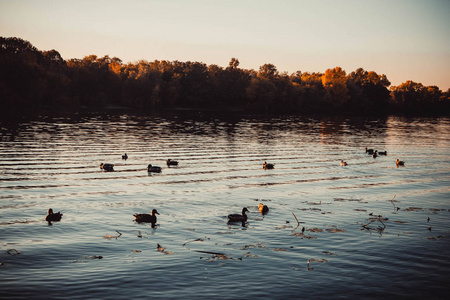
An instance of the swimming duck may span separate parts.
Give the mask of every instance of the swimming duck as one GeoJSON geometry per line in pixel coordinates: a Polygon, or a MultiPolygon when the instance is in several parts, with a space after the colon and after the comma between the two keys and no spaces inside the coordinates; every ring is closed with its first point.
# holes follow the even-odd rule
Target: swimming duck
{"type": "Polygon", "coordinates": [[[269,211],[269,209],[267,205],[263,205],[261,202],[259,205],[259,211],[262,212],[260,213],[264,215],[268,213],[269,211]]]}
{"type": "Polygon", "coordinates": [[[341,161],[340,165],[343,166],[347,166],[348,165],[347,162],[346,162],[342,160],[341,161]]]}
{"type": "Polygon", "coordinates": [[[374,150],[372,149],[368,149],[366,146],[365,151],[366,153],[370,155],[373,154],[374,150]]]}
{"type": "Polygon", "coordinates": [[[232,214],[228,215],[228,222],[243,222],[247,221],[247,217],[246,212],[248,212],[248,210],[245,206],[242,210],[242,214],[232,214]]]}
{"type": "Polygon", "coordinates": [[[150,163],[147,168],[148,173],[149,172],[153,172],[160,173],[162,170],[162,168],[158,166],[152,166],[150,163]]]}
{"type": "Polygon", "coordinates": [[[157,221],[157,219],[156,214],[160,215],[159,214],[156,209],[153,209],[151,213],[152,214],[134,214],[135,220],[135,221],[139,223],[141,222],[150,223],[153,225],[155,225],[157,221]]]}
{"type": "Polygon", "coordinates": [[[274,164],[267,163],[266,160],[263,164],[263,168],[264,170],[268,169],[272,169],[274,168],[274,164]]]}
{"type": "Polygon", "coordinates": [[[171,159],[167,159],[167,160],[166,162],[168,166],[178,166],[178,161],[175,161],[171,159]]]}
{"type": "Polygon", "coordinates": [[[107,164],[101,163],[100,165],[100,169],[102,169],[106,171],[114,171],[113,167],[115,166],[113,164],[105,163],[107,164]]]}
{"type": "Polygon", "coordinates": [[[399,166],[404,166],[405,165],[404,161],[400,161],[398,158],[396,161],[397,168],[399,166]]]}
{"type": "Polygon", "coordinates": [[[376,149],[375,151],[372,155],[373,159],[374,158],[378,157],[378,152],[376,149]]]}
{"type": "Polygon", "coordinates": [[[387,155],[387,151],[380,151],[379,150],[378,155],[385,155],[386,156],[387,155]]]}
{"type": "Polygon", "coordinates": [[[63,215],[63,214],[59,212],[56,213],[55,214],[51,208],[48,211],[48,215],[47,215],[45,220],[49,222],[54,221],[60,221],[63,215]]]}
{"type": "Polygon", "coordinates": [[[129,159],[128,158],[128,155],[125,153],[126,154],[122,155],[122,159],[125,160],[129,159]]]}

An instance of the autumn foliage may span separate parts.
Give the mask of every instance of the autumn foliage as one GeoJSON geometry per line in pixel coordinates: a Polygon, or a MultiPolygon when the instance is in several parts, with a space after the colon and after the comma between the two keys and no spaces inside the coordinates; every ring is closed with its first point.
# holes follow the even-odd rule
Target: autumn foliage
{"type": "Polygon", "coordinates": [[[443,92],[435,86],[424,86],[419,83],[408,81],[396,87],[391,87],[387,77],[361,68],[348,74],[340,67],[329,69],[322,73],[296,72],[292,74],[280,73],[273,64],[266,64],[260,67],[258,71],[239,68],[239,60],[233,57],[226,68],[215,65],[209,65],[199,62],[161,61],[157,60],[150,62],[143,60],[133,63],[124,63],[116,57],[90,55],[80,59],[64,60],[56,50],[40,51],[27,41],[17,38],[0,38],[0,101],[3,113],[23,113],[41,111],[77,111],[82,109],[99,110],[114,107],[121,107],[147,112],[176,109],[208,109],[222,111],[242,111],[254,113],[287,113],[291,114],[324,113],[376,114],[384,113],[435,113],[448,114],[450,105],[450,91],[443,92]]]}

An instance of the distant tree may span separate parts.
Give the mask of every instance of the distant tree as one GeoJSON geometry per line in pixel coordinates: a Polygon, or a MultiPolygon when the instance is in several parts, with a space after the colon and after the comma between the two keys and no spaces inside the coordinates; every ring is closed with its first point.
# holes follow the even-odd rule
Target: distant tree
{"type": "Polygon", "coordinates": [[[450,102],[448,96],[446,97],[444,93],[436,86],[424,86],[420,83],[417,83],[413,81],[407,81],[396,87],[391,87],[391,97],[393,106],[397,111],[409,113],[422,113],[426,112],[431,113],[448,113],[449,106],[450,102]]]}
{"type": "Polygon", "coordinates": [[[390,83],[385,75],[379,75],[375,72],[372,71],[368,72],[361,68],[349,74],[347,78],[347,85],[350,97],[348,108],[353,111],[366,112],[373,112],[378,113],[387,111],[390,96],[388,88],[390,83]]]}
{"type": "Polygon", "coordinates": [[[50,62],[48,63],[61,64],[66,64],[64,59],[63,59],[58,51],[54,50],[49,50],[51,51],[46,51],[42,52],[42,54],[46,61],[50,62]]]}
{"type": "Polygon", "coordinates": [[[273,82],[266,78],[253,78],[250,83],[246,90],[247,96],[249,100],[247,104],[247,107],[250,111],[270,113],[276,98],[277,90],[276,86],[273,82]]]}
{"type": "Polygon", "coordinates": [[[259,71],[257,75],[258,77],[259,78],[272,80],[276,78],[276,75],[277,77],[279,73],[276,67],[272,64],[263,64],[259,69],[259,71]]]}
{"type": "Polygon", "coordinates": [[[237,69],[240,63],[238,59],[234,58],[232,58],[230,62],[229,61],[229,65],[228,68],[233,69],[237,69]]]}
{"type": "Polygon", "coordinates": [[[325,73],[322,77],[322,83],[324,87],[326,92],[325,105],[331,105],[335,109],[342,109],[347,102],[349,98],[347,84],[346,85],[347,80],[346,73],[341,67],[336,67],[333,69],[327,69],[325,73]]]}
{"type": "Polygon", "coordinates": [[[339,67],[329,69],[324,73],[312,73],[298,71],[290,75],[285,72],[280,73],[273,64],[263,64],[258,71],[239,68],[240,61],[232,57],[226,69],[216,65],[207,65],[200,62],[160,61],[156,60],[151,62],[144,60],[125,64],[117,57],[89,55],[81,59],[64,60],[57,50],[40,51],[29,42],[18,38],[8,38],[0,37],[0,103],[3,114],[18,114],[49,110],[68,110],[81,108],[100,109],[110,106],[121,105],[147,112],[174,107],[227,109],[245,109],[249,112],[306,113],[332,113],[341,111],[357,113],[376,113],[399,112],[420,113],[431,112],[448,114],[450,107],[450,90],[443,93],[437,86],[427,86],[411,81],[389,89],[390,83],[386,76],[360,68],[349,74],[339,67]]]}

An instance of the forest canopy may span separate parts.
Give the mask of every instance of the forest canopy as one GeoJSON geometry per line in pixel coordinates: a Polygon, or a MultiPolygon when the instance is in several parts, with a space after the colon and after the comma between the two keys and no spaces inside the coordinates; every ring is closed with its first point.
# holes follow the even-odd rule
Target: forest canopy
{"type": "Polygon", "coordinates": [[[232,57],[228,66],[208,65],[201,62],[188,62],[157,60],[150,62],[143,60],[132,63],[125,63],[119,58],[115,57],[90,55],[80,59],[64,60],[57,50],[40,51],[29,42],[19,38],[8,38],[0,37],[0,100],[3,114],[22,114],[41,111],[76,111],[84,109],[97,110],[113,107],[122,107],[148,113],[164,110],[181,109],[207,109],[221,111],[242,111],[252,113],[278,113],[301,114],[324,113],[376,114],[399,113],[431,113],[448,114],[450,106],[450,90],[443,92],[436,86],[426,86],[409,80],[397,86],[393,86],[384,74],[380,74],[360,68],[350,73],[339,67],[331,68],[322,73],[314,73],[298,71],[292,74],[281,72],[272,64],[264,64],[257,71],[239,68],[239,60],[232,57]]]}

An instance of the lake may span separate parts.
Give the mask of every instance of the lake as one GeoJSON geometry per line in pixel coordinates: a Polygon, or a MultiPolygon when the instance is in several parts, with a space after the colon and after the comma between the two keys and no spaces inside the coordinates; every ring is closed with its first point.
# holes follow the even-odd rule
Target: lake
{"type": "Polygon", "coordinates": [[[62,298],[81,299],[120,299],[157,297],[164,299],[275,299],[298,298],[311,299],[448,298],[450,272],[450,118],[375,118],[277,117],[186,115],[180,113],[164,117],[115,114],[98,116],[42,117],[29,121],[0,124],[0,297],[14,299],[62,298]],[[159,212],[157,226],[134,222],[134,213],[149,213],[154,208],[159,212]],[[247,223],[227,223],[227,214],[241,213],[244,206],[249,210],[247,223]],[[49,208],[63,213],[62,221],[49,224],[44,220],[49,208]],[[365,152],[366,147],[388,152],[375,158],[365,152]],[[100,170],[100,163],[114,163],[114,173],[100,170]],[[147,164],[163,167],[161,173],[147,173],[147,164]],[[269,206],[269,213],[262,216],[258,210],[259,203],[269,206]],[[179,166],[168,167],[165,161],[170,158],[179,161],[179,166]],[[263,161],[274,164],[274,170],[263,170],[263,161]],[[405,166],[396,167],[396,158],[405,162],[405,166]],[[347,166],[340,166],[341,160],[347,161],[347,166]]]}

